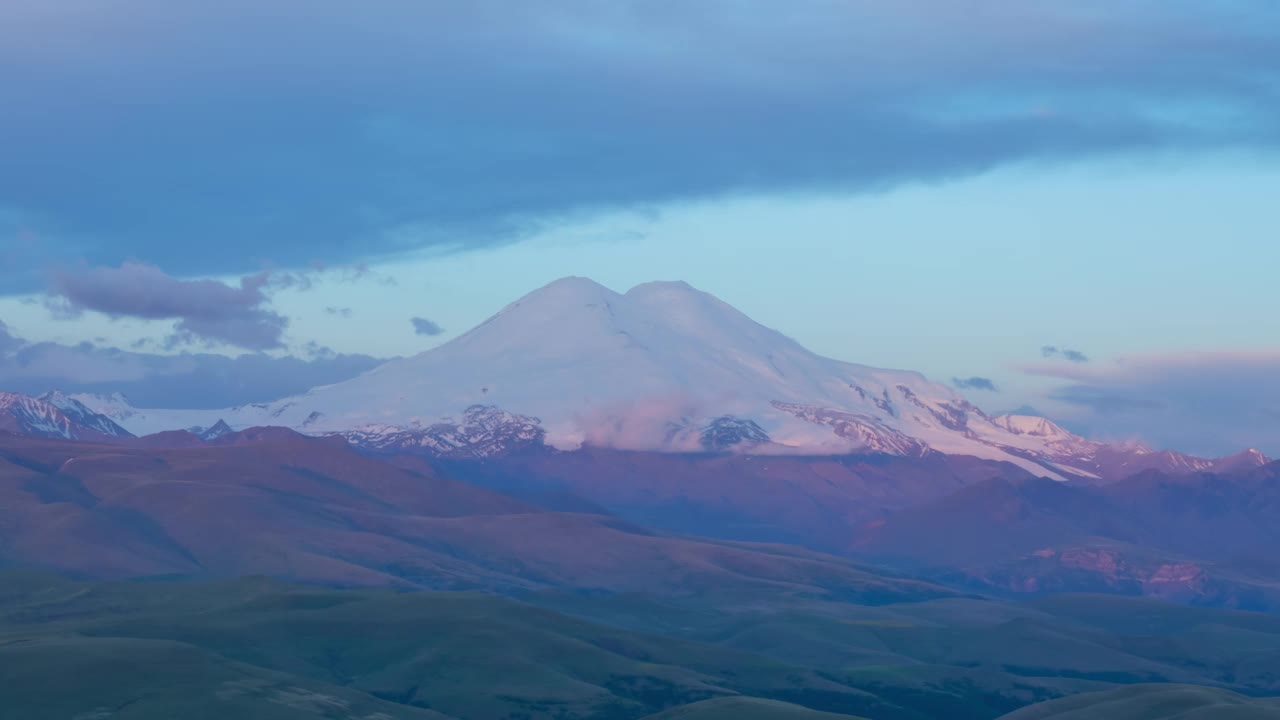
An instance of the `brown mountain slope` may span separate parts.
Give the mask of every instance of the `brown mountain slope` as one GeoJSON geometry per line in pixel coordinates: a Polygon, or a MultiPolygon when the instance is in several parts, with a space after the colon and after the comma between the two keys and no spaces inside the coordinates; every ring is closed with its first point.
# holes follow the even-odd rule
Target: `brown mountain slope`
{"type": "Polygon", "coordinates": [[[853,547],[856,553],[880,560],[927,568],[937,576],[1015,592],[1102,591],[1159,596],[1182,601],[1264,609],[1280,607],[1280,563],[1274,555],[1280,532],[1275,519],[1280,511],[1280,462],[1222,474],[1169,475],[1150,471],[1104,487],[1071,486],[1045,480],[989,481],[901,512],[862,532],[853,547]]]}
{"type": "Polygon", "coordinates": [[[854,455],[823,457],[760,455],[675,454],[587,448],[573,452],[536,451],[483,460],[431,461],[403,454],[389,461],[415,468],[436,467],[452,476],[525,498],[532,502],[559,508],[596,507],[649,527],[720,538],[795,543],[828,551],[844,551],[858,526],[884,518],[889,512],[948,495],[964,487],[994,477],[1014,479],[1031,477],[1016,466],[967,457],[932,454],[923,458],[905,458],[882,455],[854,455]]]}
{"type": "Polygon", "coordinates": [[[816,594],[878,602],[949,594],[936,586],[881,575],[837,558],[795,548],[710,542],[655,534],[607,516],[539,510],[503,495],[424,472],[408,471],[359,454],[340,440],[309,438],[276,428],[229,435],[208,446],[164,449],[110,446],[6,437],[0,440],[0,559],[7,565],[42,567],[88,577],[109,578],[170,574],[209,576],[260,574],[340,585],[389,585],[519,591],[550,587],[673,594],[714,591],[816,594]]]}

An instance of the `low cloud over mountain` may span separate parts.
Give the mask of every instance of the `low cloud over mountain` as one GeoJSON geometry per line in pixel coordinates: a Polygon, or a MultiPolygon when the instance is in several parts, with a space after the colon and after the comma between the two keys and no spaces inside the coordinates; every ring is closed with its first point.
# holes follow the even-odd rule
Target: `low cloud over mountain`
{"type": "Polygon", "coordinates": [[[314,353],[308,358],[250,353],[232,357],[210,353],[152,354],[126,351],[89,342],[71,345],[49,342],[29,343],[15,336],[0,321],[0,389],[34,395],[56,388],[72,392],[124,392],[137,407],[178,406],[197,408],[215,408],[265,401],[307,390],[311,387],[349,379],[381,363],[382,359],[360,354],[314,353]]]}

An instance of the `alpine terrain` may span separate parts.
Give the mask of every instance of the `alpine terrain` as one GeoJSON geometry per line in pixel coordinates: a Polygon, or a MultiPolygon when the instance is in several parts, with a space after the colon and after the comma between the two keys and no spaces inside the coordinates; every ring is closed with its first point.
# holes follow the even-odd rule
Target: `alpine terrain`
{"type": "Polygon", "coordinates": [[[341,434],[360,447],[377,450],[408,450],[441,457],[485,457],[532,445],[571,451],[585,447],[684,453],[725,452],[763,455],[833,456],[852,453],[920,457],[936,452],[1011,463],[1035,475],[1058,479],[1116,479],[1142,470],[1211,471],[1264,464],[1267,459],[1253,452],[1223,461],[1155,451],[1137,444],[1110,445],[1080,438],[1042,418],[1012,415],[989,416],[956,391],[914,372],[874,368],[818,356],[777,331],[760,325],[729,305],[682,282],[649,282],[620,294],[587,279],[570,276],[528,294],[462,336],[417,356],[392,360],[356,378],[276,401],[215,411],[138,410],[117,397],[77,396],[73,399],[140,435],[164,430],[285,426],[307,434],[341,434]]]}

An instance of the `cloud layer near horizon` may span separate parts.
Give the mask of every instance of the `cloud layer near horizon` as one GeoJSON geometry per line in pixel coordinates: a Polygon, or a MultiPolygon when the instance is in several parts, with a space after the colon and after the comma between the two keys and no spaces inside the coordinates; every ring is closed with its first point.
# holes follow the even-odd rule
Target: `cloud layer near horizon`
{"type": "Polygon", "coordinates": [[[1024,367],[1028,373],[1066,381],[1049,396],[1072,408],[1064,419],[1074,428],[1101,439],[1142,439],[1162,448],[1171,448],[1208,455],[1225,455],[1253,447],[1280,458],[1280,352],[1218,352],[1136,356],[1086,366],[1057,363],[1024,367]]]}
{"type": "Polygon", "coordinates": [[[0,321],[0,389],[34,396],[55,388],[70,392],[124,393],[136,407],[222,408],[254,402],[263,402],[306,391],[314,386],[339,382],[373,368],[384,360],[363,355],[341,354],[319,351],[309,358],[289,356],[277,357],[261,354],[243,354],[235,357],[204,353],[166,355],[130,352],[85,342],[73,346],[51,342],[29,343],[17,337],[0,321]]]}
{"type": "Polygon", "coordinates": [[[429,3],[395,0],[364,4],[234,0],[216,3],[127,0],[75,4],[12,0],[0,8],[0,131],[7,140],[0,189],[0,287],[13,293],[33,289],[48,262],[70,254],[104,266],[139,257],[179,276],[231,273],[394,254],[424,247],[470,247],[510,241],[530,229],[573,213],[749,192],[859,190],[966,175],[1010,163],[1131,151],[1275,146],[1280,138],[1280,5],[1266,0],[1205,3],[1189,0],[949,1],[643,2],[638,0],[429,3]]]}

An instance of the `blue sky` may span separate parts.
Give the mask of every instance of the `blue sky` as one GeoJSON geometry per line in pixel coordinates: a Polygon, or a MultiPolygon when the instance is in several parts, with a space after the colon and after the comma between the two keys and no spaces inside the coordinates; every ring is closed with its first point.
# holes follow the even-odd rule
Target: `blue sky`
{"type": "MultiPolygon", "coordinates": [[[[1031,405],[1083,431],[1216,452],[1280,436],[1280,322],[1267,299],[1279,256],[1275,202],[1280,188],[1280,6],[1263,0],[1075,2],[806,0],[795,3],[554,2],[449,4],[383,0],[362,4],[286,0],[266,6],[241,0],[201,7],[150,0],[56,3],[17,0],[0,9],[0,135],[8,140],[0,176],[0,315],[11,342],[0,342],[0,380],[14,384],[110,377],[93,363],[142,363],[152,370],[130,370],[129,390],[162,396],[146,379],[180,373],[153,356],[258,354],[295,357],[323,379],[444,342],[528,290],[567,274],[587,275],[618,290],[650,279],[685,279],[824,354],[862,363],[917,369],[940,381],[985,377],[1000,390],[968,390],[988,410],[1031,405]],[[1044,354],[1045,346],[1078,351],[1087,364],[1044,354]],[[48,376],[34,375],[32,347],[41,343],[48,376]]],[[[189,402],[209,403],[291,388],[271,382],[238,382],[189,402]]]]}

